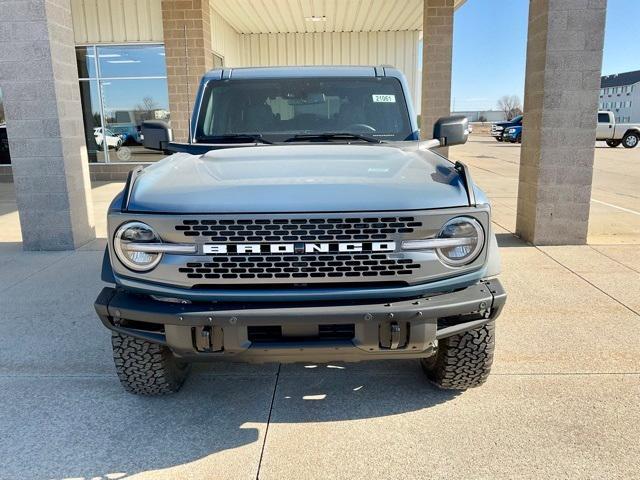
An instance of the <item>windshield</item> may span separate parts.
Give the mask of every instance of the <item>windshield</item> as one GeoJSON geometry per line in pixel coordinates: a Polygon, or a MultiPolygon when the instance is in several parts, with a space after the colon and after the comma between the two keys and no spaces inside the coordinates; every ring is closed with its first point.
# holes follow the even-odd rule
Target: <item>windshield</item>
{"type": "Polygon", "coordinates": [[[209,82],[204,92],[196,130],[196,141],[202,143],[214,143],[224,137],[247,141],[242,135],[259,135],[266,140],[280,142],[302,134],[347,133],[364,135],[381,140],[408,140],[413,138],[408,109],[401,84],[397,79],[388,77],[353,77],[343,78],[323,77],[319,78],[289,78],[213,81],[209,82]]]}
{"type": "Polygon", "coordinates": [[[521,115],[514,117],[511,121],[511,122],[516,123],[520,123],[522,120],[523,116],[521,115]]]}

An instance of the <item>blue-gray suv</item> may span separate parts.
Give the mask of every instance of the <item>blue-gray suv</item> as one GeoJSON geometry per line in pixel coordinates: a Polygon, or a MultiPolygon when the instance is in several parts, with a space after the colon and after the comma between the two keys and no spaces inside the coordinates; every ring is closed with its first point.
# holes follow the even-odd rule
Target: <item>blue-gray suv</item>
{"type": "Polygon", "coordinates": [[[482,384],[489,374],[494,350],[494,323],[507,297],[498,279],[499,259],[488,198],[473,182],[466,166],[437,154],[437,147],[465,143],[468,134],[466,117],[441,118],[433,127],[433,139],[421,142],[404,75],[391,67],[299,67],[277,68],[217,69],[205,74],[198,91],[187,143],[173,143],[169,129],[154,121],[142,129],[146,146],[176,152],[154,165],[132,171],[123,191],[113,200],[108,213],[108,247],[104,257],[102,279],[108,283],[94,303],[99,317],[111,333],[116,370],[125,389],[150,396],[178,391],[192,362],[222,360],[268,362],[419,359],[428,378],[441,388],[464,389],[482,384]]]}

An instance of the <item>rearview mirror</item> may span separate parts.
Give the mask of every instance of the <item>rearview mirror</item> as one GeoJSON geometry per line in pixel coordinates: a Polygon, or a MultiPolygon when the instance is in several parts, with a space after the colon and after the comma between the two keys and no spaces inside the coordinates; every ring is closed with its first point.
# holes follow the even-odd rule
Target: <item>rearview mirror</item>
{"type": "Polygon", "coordinates": [[[142,123],[141,132],[143,136],[143,144],[145,148],[153,150],[165,151],[168,145],[172,140],[172,130],[166,122],[159,120],[147,120],[142,123]]]}
{"type": "Polygon", "coordinates": [[[466,143],[469,134],[468,129],[468,118],[462,115],[453,115],[455,116],[444,117],[440,118],[434,125],[433,136],[434,139],[439,141],[441,146],[447,146],[458,145],[466,143]]]}

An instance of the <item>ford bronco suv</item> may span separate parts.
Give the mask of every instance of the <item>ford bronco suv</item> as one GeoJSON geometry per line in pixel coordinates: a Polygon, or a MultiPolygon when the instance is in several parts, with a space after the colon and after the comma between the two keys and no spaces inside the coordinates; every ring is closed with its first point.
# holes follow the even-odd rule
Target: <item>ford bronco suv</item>
{"type": "Polygon", "coordinates": [[[204,76],[198,90],[187,144],[172,143],[170,132],[154,121],[144,133],[145,143],[175,153],[154,165],[132,171],[124,189],[113,201],[108,212],[108,247],[104,257],[102,279],[112,285],[103,289],[94,306],[111,334],[116,371],[126,390],[147,396],[178,391],[192,362],[221,360],[267,362],[420,359],[427,377],[439,387],[462,390],[482,384],[489,374],[494,350],[494,323],[507,297],[498,279],[499,258],[486,195],[474,184],[465,165],[447,159],[431,149],[467,141],[467,118],[446,117],[434,124],[434,139],[420,142],[405,77],[391,67],[298,67],[284,68],[215,69],[204,76]]]}

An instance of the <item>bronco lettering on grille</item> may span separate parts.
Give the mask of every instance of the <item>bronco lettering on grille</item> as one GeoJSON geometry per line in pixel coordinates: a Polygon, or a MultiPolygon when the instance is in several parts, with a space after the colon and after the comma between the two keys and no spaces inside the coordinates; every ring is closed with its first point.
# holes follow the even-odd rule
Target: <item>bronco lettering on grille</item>
{"type": "Polygon", "coordinates": [[[396,242],[360,242],[338,243],[312,243],[297,242],[293,243],[253,244],[207,244],[203,245],[203,254],[258,254],[262,253],[283,254],[320,253],[327,253],[340,252],[344,253],[355,252],[388,252],[395,251],[396,247],[396,242]]]}

